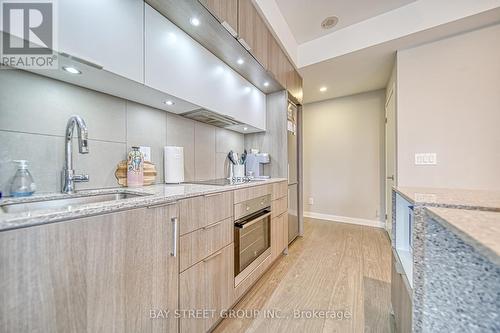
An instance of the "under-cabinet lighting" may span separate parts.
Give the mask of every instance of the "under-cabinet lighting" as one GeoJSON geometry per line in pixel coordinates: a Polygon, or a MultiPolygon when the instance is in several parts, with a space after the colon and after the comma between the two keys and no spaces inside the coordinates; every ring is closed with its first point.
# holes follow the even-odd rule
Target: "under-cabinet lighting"
{"type": "Polygon", "coordinates": [[[173,101],[169,100],[165,101],[164,100],[164,104],[171,106],[175,104],[173,101]]]}
{"type": "Polygon", "coordinates": [[[63,66],[62,69],[67,72],[73,74],[81,74],[82,72],[76,68],[73,67],[69,67],[63,66]]]}
{"type": "Polygon", "coordinates": [[[195,17],[193,17],[190,19],[190,23],[194,26],[199,26],[200,24],[200,20],[197,18],[195,17]]]}
{"type": "Polygon", "coordinates": [[[244,127],[243,130],[246,131],[248,130],[248,127],[244,127]]]}
{"type": "Polygon", "coordinates": [[[244,64],[244,60],[241,58],[240,57],[237,61],[238,66],[239,65],[243,65],[244,64]]]}
{"type": "Polygon", "coordinates": [[[327,89],[327,87],[322,87],[318,90],[320,90],[320,92],[325,92],[327,89]]]}
{"type": "Polygon", "coordinates": [[[266,81],[266,83],[265,81],[263,85],[266,87],[270,86],[269,85],[269,82],[266,81]]]}

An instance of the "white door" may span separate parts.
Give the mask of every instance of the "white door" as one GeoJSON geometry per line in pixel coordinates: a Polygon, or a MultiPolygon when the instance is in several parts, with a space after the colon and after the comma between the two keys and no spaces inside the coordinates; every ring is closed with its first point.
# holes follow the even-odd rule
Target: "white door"
{"type": "Polygon", "coordinates": [[[58,1],[59,35],[58,51],[74,56],[103,67],[105,70],[136,81],[142,83],[144,82],[143,61],[144,50],[143,45],[144,31],[143,27],[144,5],[143,0],[65,0],[58,1]]]}
{"type": "Polygon", "coordinates": [[[385,110],[386,114],[385,135],[385,161],[386,168],[385,172],[386,180],[386,228],[390,236],[391,235],[392,223],[392,188],[396,183],[396,129],[396,119],[395,86],[393,85],[390,89],[386,103],[385,110]]]}

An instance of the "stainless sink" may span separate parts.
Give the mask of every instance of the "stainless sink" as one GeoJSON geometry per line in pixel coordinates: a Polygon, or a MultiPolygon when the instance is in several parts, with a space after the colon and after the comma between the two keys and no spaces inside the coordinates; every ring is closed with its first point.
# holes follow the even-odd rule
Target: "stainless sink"
{"type": "Polygon", "coordinates": [[[119,193],[92,195],[77,197],[66,197],[47,200],[19,203],[8,204],[0,207],[1,210],[5,213],[19,213],[47,209],[70,209],[75,206],[103,202],[134,198],[144,196],[149,194],[141,194],[123,192],[119,193]]]}

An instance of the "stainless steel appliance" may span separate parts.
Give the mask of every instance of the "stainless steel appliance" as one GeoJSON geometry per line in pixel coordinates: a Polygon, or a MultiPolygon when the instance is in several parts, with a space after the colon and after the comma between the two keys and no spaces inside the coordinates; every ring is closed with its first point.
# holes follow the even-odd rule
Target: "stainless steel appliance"
{"type": "Polygon", "coordinates": [[[296,105],[289,101],[287,111],[287,131],[288,153],[288,243],[292,242],[299,234],[300,229],[299,212],[299,198],[298,187],[299,183],[298,164],[298,109],[296,105]]]}
{"type": "Polygon", "coordinates": [[[234,235],[234,263],[235,285],[237,285],[246,277],[264,260],[271,254],[271,196],[267,195],[240,203],[243,213],[237,213],[235,210],[234,235]]]}

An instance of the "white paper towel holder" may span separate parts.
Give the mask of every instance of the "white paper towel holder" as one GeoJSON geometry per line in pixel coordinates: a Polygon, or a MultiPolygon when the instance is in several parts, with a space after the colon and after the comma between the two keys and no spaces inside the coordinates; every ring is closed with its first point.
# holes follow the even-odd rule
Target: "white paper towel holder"
{"type": "Polygon", "coordinates": [[[166,184],[178,184],[184,182],[184,147],[170,146],[164,146],[164,175],[166,184]]]}

